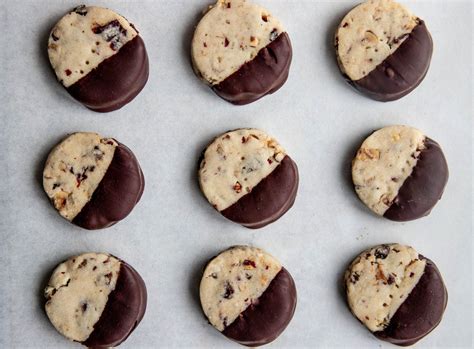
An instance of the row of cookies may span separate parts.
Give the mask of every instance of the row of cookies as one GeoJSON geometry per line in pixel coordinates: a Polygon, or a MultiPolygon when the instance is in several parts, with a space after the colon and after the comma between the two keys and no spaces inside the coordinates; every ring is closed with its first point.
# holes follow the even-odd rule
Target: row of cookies
{"type": "MultiPolygon", "coordinates": [[[[196,27],[191,46],[192,65],[196,74],[222,98],[236,105],[248,104],[278,90],[287,80],[292,59],[292,48],[289,36],[281,22],[267,10],[258,5],[242,0],[218,0],[214,6],[210,6],[196,27]]],[[[49,37],[48,48],[49,59],[58,79],[71,96],[90,109],[99,112],[109,112],[120,108],[134,99],[144,87],[149,77],[149,61],[145,45],[135,26],[120,15],[108,9],[81,5],[65,15],[53,28],[49,37]]],[[[340,70],[349,83],[368,97],[382,101],[391,101],[403,97],[419,85],[428,71],[433,49],[432,39],[424,22],[401,5],[390,0],[370,0],[355,7],[343,18],[335,33],[335,52],[340,70]]]]}
{"type": "MultiPolygon", "coordinates": [[[[398,244],[384,244],[366,250],[356,257],[346,270],[343,281],[349,308],[353,315],[379,339],[403,346],[412,345],[430,333],[440,322],[447,304],[447,291],[438,268],[431,260],[419,254],[412,247],[398,244]]],[[[92,348],[105,348],[118,345],[127,339],[144,317],[148,297],[144,281],[135,269],[117,257],[104,253],[87,253],[70,258],[56,267],[45,290],[46,303],[45,308],[50,321],[58,331],[67,338],[92,348]]],[[[261,249],[250,246],[233,246],[211,259],[204,268],[199,290],[202,309],[210,324],[228,338],[248,347],[265,345],[276,339],[285,329],[293,318],[297,304],[297,288],[291,275],[278,260],[261,249]]]]}
{"type": "MultiPolygon", "coordinates": [[[[213,140],[202,153],[198,173],[200,188],[211,205],[226,218],[249,228],[261,228],[277,220],[291,208],[297,196],[299,177],[297,165],[275,138],[258,129],[237,129],[220,135],[213,140]]],[[[137,159],[130,149],[113,138],[105,138],[95,133],[79,132],[68,136],[52,149],[46,161],[43,173],[43,187],[54,206],[62,216],[72,223],[87,229],[99,229],[108,227],[125,218],[140,200],[144,189],[145,179],[137,159]]],[[[378,215],[397,221],[408,221],[428,215],[442,196],[449,174],[446,160],[439,144],[416,129],[406,126],[388,126],[374,132],[362,143],[352,162],[352,176],[355,190],[362,202],[378,215]]]]}

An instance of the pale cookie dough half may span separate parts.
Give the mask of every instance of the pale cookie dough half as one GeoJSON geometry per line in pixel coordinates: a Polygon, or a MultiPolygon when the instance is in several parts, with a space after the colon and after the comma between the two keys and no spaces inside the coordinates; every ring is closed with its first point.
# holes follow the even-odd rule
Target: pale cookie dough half
{"type": "Polygon", "coordinates": [[[282,333],[292,319],[296,305],[296,287],[290,274],[275,258],[258,248],[247,246],[235,246],[221,253],[210,261],[204,271],[200,287],[200,296],[202,308],[210,323],[225,336],[246,346],[258,346],[266,344],[272,341],[282,333]]]}
{"type": "Polygon", "coordinates": [[[213,89],[216,94],[231,103],[241,105],[253,102],[266,95],[277,91],[287,80],[292,58],[292,49],[290,40],[288,35],[280,22],[264,8],[245,0],[218,0],[216,4],[210,7],[197,26],[193,37],[191,52],[192,62],[195,73],[199,77],[213,89]]]}
{"type": "Polygon", "coordinates": [[[346,289],[349,306],[356,317],[373,332],[382,330],[387,327],[391,319],[400,306],[406,299],[418,282],[423,274],[426,262],[419,259],[418,253],[412,247],[396,244],[378,246],[364,252],[353,261],[345,275],[346,289]]]}
{"type": "Polygon", "coordinates": [[[230,131],[216,138],[207,148],[204,152],[200,163],[199,176],[200,187],[210,204],[225,217],[230,220],[251,229],[261,228],[277,220],[291,208],[296,199],[299,179],[298,170],[296,164],[285,152],[278,142],[272,137],[257,129],[240,129],[230,131]]]}
{"type": "Polygon", "coordinates": [[[209,262],[204,272],[200,288],[201,303],[205,314],[213,326],[222,331],[236,319],[249,305],[260,297],[281,269],[281,264],[273,257],[260,249],[248,246],[237,246],[223,252],[209,262]]]}
{"type": "Polygon", "coordinates": [[[55,269],[45,290],[45,296],[47,300],[45,307],[48,317],[56,329],[63,335],[71,340],[82,342],[86,340],[94,330],[94,326],[98,321],[104,310],[110,293],[115,289],[120,269],[120,261],[110,255],[101,253],[89,253],[73,257],[62,263],[55,269]]]}
{"type": "Polygon", "coordinates": [[[335,37],[336,56],[341,72],[356,89],[373,99],[381,101],[391,101],[401,98],[417,87],[425,77],[430,64],[433,48],[432,40],[424,22],[399,3],[389,0],[369,0],[355,7],[344,17],[337,29],[335,37]]]}
{"type": "Polygon", "coordinates": [[[352,163],[352,177],[356,192],[364,204],[377,214],[393,220],[409,220],[418,218],[428,214],[440,198],[442,194],[448,178],[448,171],[447,164],[442,151],[438,144],[418,130],[411,127],[398,125],[385,127],[373,133],[363,142],[352,163]]]}
{"type": "Polygon", "coordinates": [[[402,5],[391,0],[369,0],[357,6],[347,14],[341,22],[336,34],[337,42],[337,57],[342,71],[352,80],[358,80],[366,76],[389,56],[394,53],[407,38],[409,33],[418,25],[418,18],[402,5]]]}
{"type": "Polygon", "coordinates": [[[274,138],[257,129],[240,129],[230,131],[216,138],[206,149],[199,170],[199,180],[202,191],[208,200],[218,211],[222,211],[234,204],[242,197],[252,191],[254,187],[275,170],[286,155],[285,151],[274,138]]]}
{"type": "Polygon", "coordinates": [[[86,132],[81,132],[70,135],[55,147],[48,156],[43,173],[43,187],[55,207],[61,215],[71,222],[75,217],[89,201],[105,175],[112,161],[117,145],[116,141],[110,138],[102,138],[99,134],[86,132]]]}
{"type": "Polygon", "coordinates": [[[86,6],[82,5],[65,15],[52,29],[48,44],[48,53],[50,61],[58,79],[67,88],[99,66],[103,61],[117,53],[123,45],[135,38],[138,34],[134,27],[122,16],[109,9],[93,6],[86,6]]]}
{"type": "Polygon", "coordinates": [[[58,332],[67,338],[92,348],[104,348],[117,346],[127,338],[137,326],[144,316],[147,300],[146,286],[138,272],[125,262],[105,253],[87,253],[71,257],[56,267],[49,281],[44,293],[46,300],[45,308],[48,317],[58,332]]]}
{"type": "Polygon", "coordinates": [[[447,303],[447,292],[439,271],[432,261],[420,255],[411,247],[398,244],[383,244],[364,251],[351,263],[345,274],[344,278],[348,305],[353,314],[378,338],[399,345],[405,346],[413,344],[431,332],[440,322],[447,303]]]}

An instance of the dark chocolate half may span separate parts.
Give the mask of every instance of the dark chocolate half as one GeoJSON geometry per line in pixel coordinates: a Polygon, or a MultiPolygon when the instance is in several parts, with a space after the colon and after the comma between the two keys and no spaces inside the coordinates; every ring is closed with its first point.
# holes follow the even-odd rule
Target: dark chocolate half
{"type": "Polygon", "coordinates": [[[415,27],[405,40],[394,53],[389,56],[372,71],[366,76],[361,79],[355,81],[349,80],[352,85],[362,93],[375,100],[386,102],[396,100],[406,95],[416,88],[424,78],[429,68],[433,50],[433,44],[431,36],[423,21],[419,20],[419,24],[415,27]]]}
{"type": "Polygon", "coordinates": [[[83,228],[93,230],[108,227],[125,218],[133,209],[140,199],[144,189],[144,177],[137,159],[130,149],[117,141],[118,145],[115,149],[112,161],[107,170],[103,178],[94,192],[90,200],[71,222],[83,228]]]}
{"type": "Polygon", "coordinates": [[[297,293],[295,283],[288,271],[283,267],[261,296],[243,312],[239,316],[239,317],[222,331],[225,336],[243,345],[250,346],[258,346],[268,344],[277,338],[285,329],[291,320],[295,311],[297,300],[297,293]]]}
{"type": "Polygon", "coordinates": [[[438,268],[431,260],[427,259],[420,255],[420,258],[426,260],[426,266],[424,272],[419,281],[407,298],[394,314],[387,328],[373,334],[378,338],[396,345],[405,346],[412,345],[430,333],[440,322],[446,307],[448,298],[447,291],[438,268]]]}
{"type": "Polygon", "coordinates": [[[262,227],[275,221],[285,214],[293,205],[296,197],[299,180],[297,165],[288,155],[281,162],[268,176],[263,179],[253,188],[251,192],[243,196],[234,204],[219,212],[225,217],[248,228],[257,229],[262,227]]]}
{"type": "Polygon", "coordinates": [[[266,95],[277,91],[287,80],[292,57],[292,49],[290,40],[287,33],[281,33],[276,39],[260,50],[255,58],[241,66],[237,71],[218,84],[212,87],[215,92],[224,99],[234,104],[239,105],[248,104],[257,100],[266,95]]]}
{"type": "Polygon", "coordinates": [[[99,64],[100,65],[75,83],[68,87],[67,90],[74,98],[90,109],[99,112],[109,112],[120,108],[134,99],[143,88],[147,81],[149,73],[149,61],[144,43],[140,36],[136,36],[119,49],[117,53],[99,64]]]}
{"type": "Polygon", "coordinates": [[[406,221],[413,220],[428,215],[432,209],[440,199],[442,195],[449,176],[448,166],[443,153],[438,143],[426,137],[424,144],[425,148],[421,151],[417,162],[410,176],[405,180],[392,204],[384,214],[384,217],[396,221],[406,221]]]}
{"type": "Polygon", "coordinates": [[[138,272],[125,262],[121,261],[120,270],[115,289],[110,293],[105,307],[98,321],[94,326],[93,332],[90,335],[82,344],[92,348],[106,348],[116,346],[126,340],[143,318],[145,312],[147,301],[147,293],[145,284],[138,272]]]}

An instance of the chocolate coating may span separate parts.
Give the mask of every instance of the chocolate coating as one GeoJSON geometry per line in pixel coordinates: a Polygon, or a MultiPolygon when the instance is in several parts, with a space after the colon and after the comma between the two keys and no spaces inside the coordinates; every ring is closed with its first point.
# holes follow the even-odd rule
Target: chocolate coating
{"type": "Polygon", "coordinates": [[[85,205],[77,216],[73,219],[73,223],[83,228],[93,230],[108,227],[123,219],[129,214],[140,199],[144,189],[144,177],[138,161],[130,149],[117,141],[118,146],[116,147],[112,161],[103,178],[94,192],[89,202],[85,205]]]}
{"type": "Polygon", "coordinates": [[[283,267],[272,281],[268,287],[255,303],[251,304],[237,319],[224,329],[223,334],[229,338],[243,345],[250,346],[258,346],[268,344],[277,338],[285,329],[291,320],[295,311],[297,300],[297,294],[294,281],[288,271],[283,267]]]}
{"type": "Polygon", "coordinates": [[[213,86],[213,90],[222,98],[234,104],[239,105],[248,104],[257,100],[266,95],[277,91],[287,80],[292,57],[292,49],[290,40],[287,33],[281,33],[275,40],[259,51],[256,57],[243,65],[234,73],[218,84],[213,86]]]}
{"type": "Polygon", "coordinates": [[[420,153],[419,158],[410,176],[405,180],[392,204],[384,214],[384,217],[396,221],[406,221],[413,220],[428,215],[441,197],[449,177],[449,173],[447,163],[443,153],[438,143],[426,137],[425,143],[425,148],[420,153]]]}
{"type": "Polygon", "coordinates": [[[297,192],[299,179],[297,165],[289,156],[285,156],[278,167],[254,187],[252,191],[241,198],[235,203],[221,212],[225,217],[248,228],[256,229],[260,228],[277,220],[289,210],[293,206],[297,192]]]}
{"type": "Polygon", "coordinates": [[[416,88],[424,78],[428,70],[430,63],[433,50],[433,44],[431,36],[423,21],[421,19],[420,22],[412,31],[406,39],[394,53],[388,57],[372,71],[366,76],[361,79],[354,81],[348,80],[352,85],[362,93],[375,100],[386,102],[396,100],[406,95],[416,88]]]}
{"type": "Polygon", "coordinates": [[[129,265],[122,261],[120,267],[120,271],[115,289],[110,293],[107,303],[101,316],[87,340],[81,343],[92,348],[106,348],[116,346],[126,340],[143,318],[145,312],[147,301],[147,293],[145,284],[138,272],[129,265]]]}
{"type": "Polygon", "coordinates": [[[125,44],[116,54],[105,60],[95,69],[72,85],[67,88],[67,91],[77,100],[90,109],[99,112],[109,112],[120,108],[134,99],[143,88],[147,81],[149,73],[149,65],[147,53],[143,40],[137,36],[125,44]]]}
{"type": "Polygon", "coordinates": [[[430,260],[425,258],[426,262],[425,271],[417,284],[403,304],[398,309],[390,321],[389,325],[385,330],[373,333],[378,338],[396,345],[405,346],[412,345],[430,333],[440,322],[447,304],[448,295],[440,273],[435,264],[430,260]]]}

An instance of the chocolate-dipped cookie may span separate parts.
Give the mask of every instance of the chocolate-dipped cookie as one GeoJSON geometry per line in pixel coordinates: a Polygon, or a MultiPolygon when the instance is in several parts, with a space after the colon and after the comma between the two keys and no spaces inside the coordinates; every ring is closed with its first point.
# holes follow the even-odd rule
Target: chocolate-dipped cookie
{"type": "Polygon", "coordinates": [[[52,29],[48,43],[48,51],[50,62],[58,79],[70,94],[74,98],[90,109],[99,112],[109,112],[120,108],[135,98],[145,85],[148,79],[149,67],[147,54],[144,43],[135,27],[120,15],[108,9],[94,6],[88,7],[83,5],[76,8],[64,16],[52,29]]]}
{"type": "Polygon", "coordinates": [[[440,273],[435,264],[430,260],[420,255],[412,247],[396,244],[384,244],[364,251],[352,262],[345,274],[345,282],[348,304],[352,313],[378,338],[402,346],[412,345],[430,333],[440,322],[447,304],[448,295],[440,273]]]}
{"type": "Polygon", "coordinates": [[[336,32],[335,43],[337,58],[341,71],[349,83],[366,96],[379,101],[393,101],[405,96],[418,86],[424,78],[429,68],[433,49],[432,39],[424,21],[414,15],[407,9],[401,5],[391,0],[369,0],[359,5],[350,11],[341,22],[336,32]]]}
{"type": "Polygon", "coordinates": [[[140,199],[144,189],[144,177],[138,161],[129,148],[112,138],[104,138],[95,133],[80,132],[70,135],[53,148],[47,159],[43,173],[43,186],[45,191],[60,215],[75,224],[86,229],[101,229],[112,225],[123,219],[129,214],[140,199]]]}
{"type": "Polygon", "coordinates": [[[216,92],[222,98],[234,104],[241,105],[253,102],[266,95],[274,92],[282,86],[287,79],[292,57],[292,49],[289,37],[281,23],[265,9],[255,4],[242,0],[218,0],[215,5],[211,6],[199,23],[196,28],[192,42],[192,61],[196,74],[216,92]]]}
{"type": "Polygon", "coordinates": [[[295,200],[298,187],[298,170],[296,164],[285,152],[275,139],[257,129],[240,129],[230,131],[216,138],[205,150],[200,163],[199,176],[199,181],[201,189],[207,199],[214,208],[227,218],[248,228],[260,228],[278,219],[291,208],[295,200]]]}
{"type": "Polygon", "coordinates": [[[248,346],[258,346],[267,344],[276,339],[285,329],[291,320],[295,311],[297,298],[295,283],[287,270],[273,257],[267,253],[257,248],[248,246],[235,246],[221,253],[210,261],[204,271],[200,286],[200,298],[203,311],[211,324],[225,336],[241,344],[248,346]]]}
{"type": "Polygon", "coordinates": [[[380,129],[372,134],[363,142],[352,163],[352,177],[356,192],[361,200],[375,213],[386,218],[397,221],[410,221],[428,215],[441,197],[448,179],[448,168],[446,160],[439,144],[426,136],[418,130],[407,126],[391,126],[380,129]]]}
{"type": "Polygon", "coordinates": [[[50,279],[44,293],[47,300],[45,307],[47,316],[58,332],[70,340],[76,341],[90,348],[106,348],[116,346],[126,340],[143,318],[147,302],[147,293],[145,283],[137,271],[125,262],[106,253],[88,253],[72,257],[57,266],[50,279]]]}

